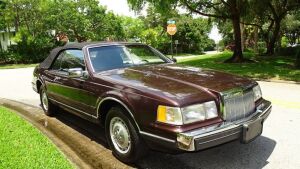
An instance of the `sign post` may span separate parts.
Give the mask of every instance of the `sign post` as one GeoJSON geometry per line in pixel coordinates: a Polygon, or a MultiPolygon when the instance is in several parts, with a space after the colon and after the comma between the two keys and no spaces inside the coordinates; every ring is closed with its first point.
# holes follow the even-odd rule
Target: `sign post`
{"type": "Polygon", "coordinates": [[[177,46],[179,43],[179,41],[177,40],[174,41],[175,45],[175,49],[176,53],[175,55],[177,56],[177,46]]]}
{"type": "Polygon", "coordinates": [[[173,41],[172,36],[175,35],[176,31],[177,33],[177,28],[175,24],[175,21],[174,20],[170,20],[166,23],[168,23],[167,30],[168,33],[171,37],[171,55],[173,60],[173,41]]]}

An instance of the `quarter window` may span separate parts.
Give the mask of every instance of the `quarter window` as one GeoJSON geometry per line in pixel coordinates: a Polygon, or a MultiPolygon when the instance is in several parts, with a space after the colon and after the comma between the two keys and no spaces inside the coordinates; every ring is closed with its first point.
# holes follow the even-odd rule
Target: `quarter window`
{"type": "Polygon", "coordinates": [[[53,64],[52,67],[53,70],[63,70],[67,71],[68,69],[77,68],[81,68],[84,70],[85,70],[84,57],[83,52],[80,50],[66,50],[62,52],[61,52],[53,64]]]}
{"type": "Polygon", "coordinates": [[[61,62],[62,58],[64,54],[64,52],[61,52],[54,62],[51,69],[54,70],[60,70],[61,62]]]}
{"type": "Polygon", "coordinates": [[[62,59],[61,65],[61,69],[64,70],[75,68],[82,68],[83,70],[85,69],[84,60],[83,52],[80,50],[66,50],[62,59]]]}

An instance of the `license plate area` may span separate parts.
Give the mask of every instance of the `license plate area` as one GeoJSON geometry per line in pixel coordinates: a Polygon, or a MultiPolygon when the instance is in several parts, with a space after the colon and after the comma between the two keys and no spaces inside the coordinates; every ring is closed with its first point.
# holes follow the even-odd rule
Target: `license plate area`
{"type": "Polygon", "coordinates": [[[259,119],[253,122],[249,123],[243,125],[242,139],[242,143],[248,143],[252,141],[257,137],[261,135],[263,127],[263,123],[262,119],[259,119]]]}

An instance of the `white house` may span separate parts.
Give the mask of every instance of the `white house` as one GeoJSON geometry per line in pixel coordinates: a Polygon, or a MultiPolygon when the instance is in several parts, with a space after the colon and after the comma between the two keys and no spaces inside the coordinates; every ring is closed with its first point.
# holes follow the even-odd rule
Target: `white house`
{"type": "Polygon", "coordinates": [[[0,41],[1,49],[3,50],[7,50],[10,45],[15,44],[15,42],[13,42],[12,37],[16,36],[15,35],[15,30],[16,29],[12,28],[8,31],[8,29],[6,30],[0,30],[0,41]]]}

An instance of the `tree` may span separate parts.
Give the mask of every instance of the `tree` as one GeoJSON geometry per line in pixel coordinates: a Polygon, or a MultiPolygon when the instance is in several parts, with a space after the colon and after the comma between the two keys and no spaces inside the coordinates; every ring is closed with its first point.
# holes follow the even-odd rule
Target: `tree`
{"type": "Polygon", "coordinates": [[[174,35],[174,39],[180,40],[179,41],[179,46],[181,50],[181,52],[194,53],[201,53],[203,52],[205,48],[214,48],[211,46],[214,46],[208,36],[210,31],[212,27],[212,24],[205,18],[192,18],[191,16],[181,15],[180,17],[176,18],[175,18],[178,29],[177,33],[174,35]]]}
{"type": "Polygon", "coordinates": [[[170,53],[170,46],[171,40],[170,35],[167,34],[166,29],[168,20],[171,19],[176,21],[177,29],[177,33],[173,36],[173,40],[177,40],[180,42],[177,46],[179,52],[192,53],[201,53],[205,48],[214,48],[214,43],[209,39],[208,35],[212,26],[211,22],[206,18],[193,18],[192,16],[185,14],[179,14],[177,10],[173,10],[162,14],[159,10],[150,4],[147,9],[147,16],[141,16],[137,19],[125,17],[123,20],[123,27],[126,33],[127,39],[138,39],[142,42],[149,44],[154,47],[165,53],[170,53]]]}
{"type": "Polygon", "coordinates": [[[179,6],[183,7],[193,13],[199,14],[204,16],[217,18],[221,20],[229,20],[232,22],[234,33],[234,38],[235,46],[233,56],[225,62],[243,62],[244,60],[242,51],[241,38],[241,33],[240,24],[241,18],[245,13],[248,2],[247,0],[189,0],[160,0],[156,1],[150,0],[128,0],[128,3],[131,5],[132,9],[138,10],[141,9],[146,2],[153,4],[156,8],[163,9],[160,11],[169,11],[179,6]]]}
{"type": "Polygon", "coordinates": [[[0,19],[1,17],[0,22],[0,30],[2,30],[6,29],[6,25],[4,17],[5,15],[4,11],[6,7],[6,3],[5,3],[2,1],[0,1],[0,19]]]}
{"type": "Polygon", "coordinates": [[[261,33],[267,45],[267,50],[266,55],[274,55],[276,45],[275,45],[279,40],[280,38],[282,22],[287,15],[291,12],[299,8],[300,6],[300,2],[297,0],[252,0],[254,1],[250,1],[252,5],[251,4],[252,15],[250,15],[252,18],[252,24],[255,25],[260,28],[261,33]]]}
{"type": "Polygon", "coordinates": [[[61,32],[67,34],[72,41],[76,40],[79,42],[90,40],[105,40],[107,39],[120,40],[124,38],[124,34],[121,25],[121,19],[115,15],[111,12],[107,12],[106,7],[100,6],[97,0],[79,0],[77,1],[63,0],[60,1],[50,1],[48,5],[45,10],[48,14],[43,22],[45,23],[49,30],[56,30],[57,34],[61,32]]]}
{"type": "Polygon", "coordinates": [[[123,16],[122,19],[122,26],[124,30],[125,38],[128,41],[132,40],[135,41],[139,41],[142,35],[142,33],[146,28],[144,23],[142,19],[140,18],[135,18],[127,17],[123,16]]]}
{"type": "Polygon", "coordinates": [[[294,45],[297,43],[300,43],[300,13],[299,11],[295,11],[294,13],[288,14],[283,23],[283,30],[282,30],[285,36],[287,37],[288,41],[289,44],[294,45]]]}
{"type": "Polygon", "coordinates": [[[298,8],[300,4],[298,0],[264,0],[270,10],[272,15],[272,19],[274,20],[274,27],[272,36],[270,38],[269,45],[268,43],[266,55],[273,55],[275,50],[275,44],[279,37],[281,25],[282,20],[283,20],[288,13],[288,12],[293,10],[298,9],[298,8]]]}
{"type": "Polygon", "coordinates": [[[15,0],[5,0],[4,6],[0,2],[0,28],[15,28],[16,32],[16,36],[12,39],[18,44],[11,47],[11,51],[20,56],[22,62],[38,62],[42,60],[54,46],[61,45],[61,43],[56,41],[56,37],[67,37],[71,41],[76,41],[81,42],[89,40],[99,41],[108,39],[115,40],[120,40],[124,39],[124,32],[121,25],[122,21],[120,17],[115,15],[111,12],[107,12],[106,7],[100,6],[98,0],[15,0]]]}

